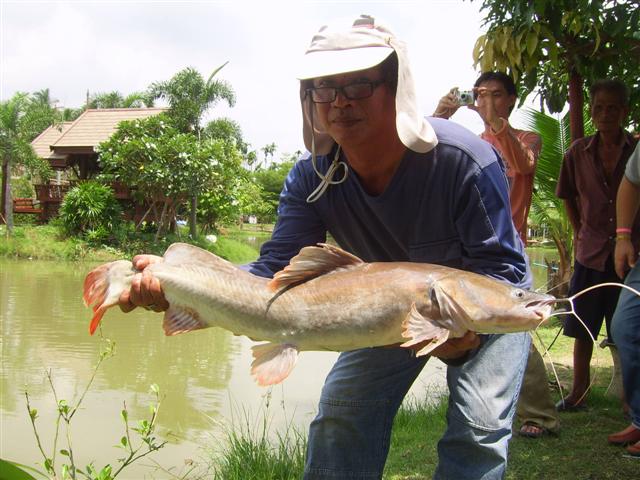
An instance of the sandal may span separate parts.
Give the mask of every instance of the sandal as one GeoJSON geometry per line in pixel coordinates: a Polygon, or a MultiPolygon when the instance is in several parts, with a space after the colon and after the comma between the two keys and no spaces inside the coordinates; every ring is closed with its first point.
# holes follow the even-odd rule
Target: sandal
{"type": "Polygon", "coordinates": [[[520,436],[528,438],[533,438],[535,439],[540,438],[550,433],[546,428],[535,424],[527,422],[522,425],[519,430],[518,433],[520,436]]]}

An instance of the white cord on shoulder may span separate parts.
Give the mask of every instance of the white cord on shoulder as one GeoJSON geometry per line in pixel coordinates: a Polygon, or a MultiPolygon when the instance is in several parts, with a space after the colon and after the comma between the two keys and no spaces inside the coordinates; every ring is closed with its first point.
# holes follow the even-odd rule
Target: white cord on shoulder
{"type": "Polygon", "coordinates": [[[330,185],[334,185],[342,183],[347,179],[349,170],[347,164],[343,161],[339,161],[341,150],[340,144],[338,145],[332,162],[327,171],[324,175],[317,169],[316,162],[315,141],[313,115],[313,110],[311,107],[310,112],[312,155],[312,166],[316,174],[321,180],[320,184],[318,186],[306,199],[307,203],[312,203],[318,200],[324,193],[330,185]],[[342,166],[344,170],[343,177],[339,180],[332,180],[337,171],[342,166]]]}
{"type": "Polygon", "coordinates": [[[338,146],[332,162],[326,174],[324,175],[317,169],[315,152],[312,153],[312,165],[316,174],[321,180],[321,182],[318,186],[307,198],[307,203],[312,203],[318,200],[324,193],[329,186],[339,184],[345,181],[348,176],[348,167],[346,163],[339,160],[341,150],[340,146],[338,146]],[[342,178],[338,180],[332,180],[337,171],[342,166],[344,170],[342,178]]]}

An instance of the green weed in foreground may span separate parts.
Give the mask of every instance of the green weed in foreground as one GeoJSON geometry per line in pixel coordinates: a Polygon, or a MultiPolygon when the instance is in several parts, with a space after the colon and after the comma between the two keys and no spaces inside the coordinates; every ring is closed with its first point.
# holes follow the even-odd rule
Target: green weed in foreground
{"type": "MultiPolygon", "coordinates": [[[[98,469],[92,462],[82,468],[78,465],[76,445],[72,442],[71,427],[73,417],[80,408],[87,393],[90,389],[102,362],[114,355],[115,344],[107,339],[102,339],[100,355],[89,380],[79,398],[72,402],[59,398],[53,380],[51,371],[47,371],[47,378],[55,400],[57,412],[53,440],[48,444],[42,440],[37,424],[38,410],[33,407],[28,392],[25,391],[26,404],[37,447],[43,459],[44,472],[37,471],[38,475],[48,478],[66,480],[112,480],[133,463],[164,447],[167,442],[159,440],[156,436],[156,419],[161,402],[158,385],[152,385],[150,390],[156,398],[150,405],[150,418],[138,421],[136,426],[131,426],[126,403],[121,412],[124,434],[116,446],[122,450],[122,457],[118,458],[114,465],[108,464],[98,469]]],[[[23,474],[25,479],[30,478],[28,473],[17,464],[11,462],[2,465],[4,471],[8,466],[23,474]]],[[[21,479],[13,473],[13,480],[21,479]]],[[[3,471],[2,479],[6,480],[3,471]]]]}
{"type": "Polygon", "coordinates": [[[244,421],[241,425],[233,425],[226,431],[226,445],[212,454],[211,478],[215,480],[296,480],[302,478],[306,446],[306,440],[305,435],[290,425],[284,434],[278,433],[275,439],[271,438],[269,424],[265,414],[264,420],[254,427],[246,414],[244,421]]]}

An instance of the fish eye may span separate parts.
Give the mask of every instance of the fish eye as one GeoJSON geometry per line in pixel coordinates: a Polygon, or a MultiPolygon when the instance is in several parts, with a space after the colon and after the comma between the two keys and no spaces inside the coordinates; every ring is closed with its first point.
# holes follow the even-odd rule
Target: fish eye
{"type": "Polygon", "coordinates": [[[513,294],[516,298],[521,299],[525,297],[525,293],[524,291],[520,289],[517,289],[513,291],[513,294]]]}

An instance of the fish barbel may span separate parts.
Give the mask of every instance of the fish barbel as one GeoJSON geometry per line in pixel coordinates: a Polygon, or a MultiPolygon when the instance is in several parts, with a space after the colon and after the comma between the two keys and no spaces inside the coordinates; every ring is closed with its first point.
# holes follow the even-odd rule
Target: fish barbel
{"type": "MultiPolygon", "coordinates": [[[[325,244],[303,248],[286,267],[271,279],[256,276],[207,251],[191,245],[178,243],[171,245],[164,254],[164,261],[150,264],[146,269],[159,280],[170,307],[164,314],[163,326],[166,336],[214,326],[267,343],[253,346],[252,373],[260,385],[278,384],[288,376],[295,364],[298,352],[306,350],[343,351],[402,343],[403,348],[427,342],[416,354],[425,355],[450,338],[462,337],[468,330],[480,333],[502,333],[531,330],[540,325],[551,313],[555,297],[524,290],[482,275],[438,265],[408,262],[381,262],[367,263],[340,248],[325,244]]],[[[129,261],[121,260],[102,265],[91,271],[85,279],[83,300],[87,306],[93,306],[94,315],[90,325],[90,334],[94,332],[106,310],[117,303],[121,293],[130,288],[132,278],[137,272],[129,261]]]]}

